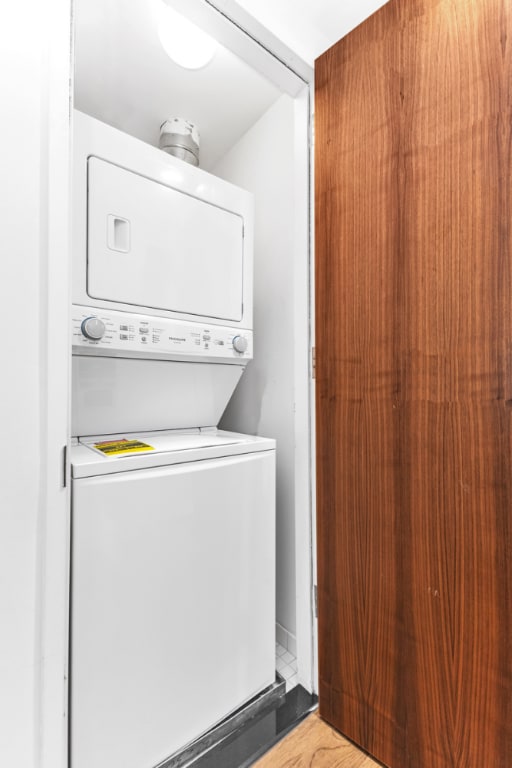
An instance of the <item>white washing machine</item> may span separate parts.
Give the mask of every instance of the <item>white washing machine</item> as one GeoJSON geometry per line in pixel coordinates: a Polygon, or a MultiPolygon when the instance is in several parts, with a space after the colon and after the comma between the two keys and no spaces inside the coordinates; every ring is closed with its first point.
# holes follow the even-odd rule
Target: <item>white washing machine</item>
{"type": "Polygon", "coordinates": [[[194,740],[275,680],[275,446],[272,440],[217,431],[217,424],[252,354],[252,198],[246,192],[83,115],[76,115],[74,168],[74,254],[72,328],[72,521],[70,683],[70,768],[151,768],[194,740]]]}
{"type": "Polygon", "coordinates": [[[209,430],[112,436],[82,440],[72,448],[73,486],[72,541],[71,768],[150,768],[188,744],[275,680],[275,523],[274,508],[275,446],[272,440],[209,430]]]}

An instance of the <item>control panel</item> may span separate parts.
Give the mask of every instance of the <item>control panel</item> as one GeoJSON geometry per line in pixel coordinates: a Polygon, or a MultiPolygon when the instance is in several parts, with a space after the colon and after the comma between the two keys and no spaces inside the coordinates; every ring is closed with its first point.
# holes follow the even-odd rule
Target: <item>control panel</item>
{"type": "Polygon", "coordinates": [[[164,318],[72,305],[72,341],[74,354],[103,355],[160,359],[181,359],[200,358],[204,362],[212,361],[244,364],[252,358],[252,331],[194,322],[171,320],[164,318]]]}

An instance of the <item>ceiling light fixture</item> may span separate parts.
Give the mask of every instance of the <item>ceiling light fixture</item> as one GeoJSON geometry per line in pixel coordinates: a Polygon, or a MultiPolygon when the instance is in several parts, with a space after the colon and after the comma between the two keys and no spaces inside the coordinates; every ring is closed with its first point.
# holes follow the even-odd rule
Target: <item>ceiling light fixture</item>
{"type": "Polygon", "coordinates": [[[167,55],[177,64],[188,69],[199,69],[207,65],[213,58],[217,49],[217,42],[194,24],[172,8],[160,1],[158,12],[158,33],[160,41],[167,55]]]}

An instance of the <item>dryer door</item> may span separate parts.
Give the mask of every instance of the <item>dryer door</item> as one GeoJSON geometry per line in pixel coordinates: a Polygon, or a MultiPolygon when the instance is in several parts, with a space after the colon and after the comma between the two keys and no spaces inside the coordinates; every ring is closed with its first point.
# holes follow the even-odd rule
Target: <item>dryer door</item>
{"type": "Polygon", "coordinates": [[[243,309],[243,284],[244,226],[242,216],[95,157],[88,159],[88,213],[87,294],[95,299],[228,321],[241,321],[243,309]]]}

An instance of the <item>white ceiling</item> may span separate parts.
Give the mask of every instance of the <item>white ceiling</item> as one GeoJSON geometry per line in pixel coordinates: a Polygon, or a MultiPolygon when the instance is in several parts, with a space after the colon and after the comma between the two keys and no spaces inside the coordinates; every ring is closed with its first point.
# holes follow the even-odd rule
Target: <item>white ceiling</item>
{"type": "Polygon", "coordinates": [[[384,4],[388,0],[236,0],[242,7],[281,40],[311,66],[316,58],[384,4]]]}
{"type": "Polygon", "coordinates": [[[229,51],[221,47],[210,64],[199,71],[186,70],[173,63],[165,53],[158,38],[156,18],[159,0],[77,0],[75,35],[75,104],[76,108],[153,145],[158,146],[159,126],[168,117],[182,117],[196,124],[201,134],[200,145],[201,166],[209,170],[281,95],[277,88],[229,51]]]}

